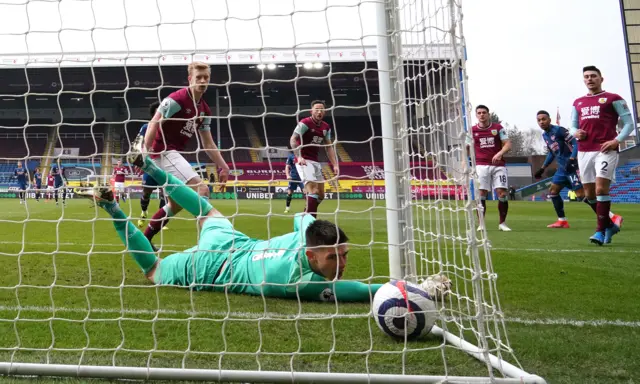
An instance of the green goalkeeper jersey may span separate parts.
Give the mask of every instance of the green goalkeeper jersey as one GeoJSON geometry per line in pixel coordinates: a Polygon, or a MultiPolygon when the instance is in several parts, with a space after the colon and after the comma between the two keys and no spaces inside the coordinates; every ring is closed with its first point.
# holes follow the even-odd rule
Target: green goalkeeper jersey
{"type": "Polygon", "coordinates": [[[327,281],[324,277],[312,271],[305,253],[305,230],[316,219],[310,215],[299,215],[294,218],[294,232],[266,240],[252,239],[232,228],[231,223],[224,219],[209,219],[205,224],[207,231],[203,230],[198,248],[202,250],[195,254],[187,252],[170,256],[163,260],[160,266],[162,284],[172,284],[186,286],[192,282],[194,271],[196,276],[195,289],[210,289],[270,297],[289,298],[299,298],[305,300],[338,301],[368,301],[382,284],[368,284],[350,281],[327,281]],[[188,260],[195,260],[195,269],[191,264],[188,260]]]}

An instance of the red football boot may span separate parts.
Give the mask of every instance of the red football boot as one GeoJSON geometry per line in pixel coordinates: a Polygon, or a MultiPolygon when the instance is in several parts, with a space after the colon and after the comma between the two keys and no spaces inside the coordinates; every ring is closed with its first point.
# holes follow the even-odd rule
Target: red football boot
{"type": "Polygon", "coordinates": [[[570,226],[567,220],[558,220],[552,224],[548,225],[547,228],[570,228],[570,226]]]}
{"type": "Polygon", "coordinates": [[[620,215],[614,214],[611,219],[611,220],[614,224],[620,228],[622,227],[623,219],[624,218],[620,215]]]}

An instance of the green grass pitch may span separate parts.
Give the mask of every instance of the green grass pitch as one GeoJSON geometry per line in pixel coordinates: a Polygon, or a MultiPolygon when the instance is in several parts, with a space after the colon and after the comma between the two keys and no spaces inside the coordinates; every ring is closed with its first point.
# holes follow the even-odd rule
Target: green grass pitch
{"type": "MultiPolygon", "coordinates": [[[[29,201],[28,210],[16,200],[0,199],[0,213],[0,225],[0,361],[98,364],[139,366],[244,369],[427,374],[445,374],[443,355],[449,375],[485,375],[487,369],[477,361],[434,338],[403,344],[383,335],[368,315],[371,305],[310,303],[203,292],[191,293],[186,289],[151,287],[126,253],[103,211],[95,221],[96,210],[83,200],[71,200],[64,209],[52,203],[29,201]]],[[[497,230],[497,207],[491,201],[488,205],[488,232],[499,297],[506,322],[508,340],[524,370],[540,375],[552,383],[633,383],[640,375],[640,304],[639,206],[613,204],[614,211],[625,216],[623,229],[610,246],[598,247],[588,242],[596,224],[593,212],[583,203],[566,203],[566,210],[572,229],[551,230],[545,227],[555,219],[551,203],[511,202],[508,223],[514,231],[506,234],[497,230]]],[[[384,206],[370,201],[340,201],[337,219],[353,242],[364,246],[352,247],[345,278],[378,280],[388,272],[387,253],[381,244],[387,240],[384,206]]],[[[283,234],[292,229],[292,217],[283,215],[284,201],[210,201],[225,214],[242,213],[235,220],[236,228],[252,237],[283,234]]],[[[195,222],[182,213],[155,239],[167,250],[182,250],[195,244],[195,222]]],[[[322,212],[334,212],[338,207],[337,201],[326,201],[319,207],[322,212]]],[[[139,201],[123,204],[123,210],[139,215],[139,201]]],[[[302,201],[293,201],[293,211],[302,209],[302,201]]],[[[152,200],[150,211],[156,210],[157,202],[152,200]]]]}

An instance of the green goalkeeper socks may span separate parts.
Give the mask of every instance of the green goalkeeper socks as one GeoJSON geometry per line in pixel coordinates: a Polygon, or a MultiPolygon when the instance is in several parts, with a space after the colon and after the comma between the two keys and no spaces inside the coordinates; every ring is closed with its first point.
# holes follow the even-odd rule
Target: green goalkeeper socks
{"type": "Polygon", "coordinates": [[[133,258],[146,275],[158,260],[152,247],[149,241],[142,232],[137,229],[128,219],[126,215],[120,208],[116,202],[112,202],[99,204],[117,221],[114,221],[114,226],[121,240],[128,250],[133,258]]]}
{"type": "Polygon", "coordinates": [[[156,166],[154,162],[147,156],[144,162],[143,170],[147,173],[160,185],[166,185],[165,192],[171,198],[182,207],[195,216],[206,216],[209,212],[213,208],[207,199],[198,195],[194,190],[187,186],[180,180],[156,166]]]}

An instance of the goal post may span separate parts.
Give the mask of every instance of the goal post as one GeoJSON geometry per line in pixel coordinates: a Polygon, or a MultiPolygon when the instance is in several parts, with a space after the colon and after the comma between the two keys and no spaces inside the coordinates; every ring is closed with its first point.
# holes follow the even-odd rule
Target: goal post
{"type": "MultiPolygon", "coordinates": [[[[385,195],[389,258],[389,274],[392,279],[404,279],[414,282],[434,273],[452,276],[458,291],[463,287],[471,290],[466,316],[475,324],[474,337],[475,345],[466,340],[463,322],[443,308],[441,322],[432,329],[432,334],[442,337],[446,342],[485,363],[487,367],[487,378],[467,377],[464,382],[493,381],[499,375],[525,383],[544,383],[544,379],[506,361],[503,355],[512,355],[510,347],[494,337],[491,327],[507,331],[501,317],[495,311],[501,312],[488,247],[482,233],[479,240],[475,233],[477,207],[480,202],[472,199],[473,177],[474,168],[468,160],[472,154],[466,148],[468,109],[465,104],[468,97],[466,83],[464,39],[462,32],[462,12],[459,2],[448,1],[441,11],[447,15],[444,28],[449,35],[443,37],[451,50],[452,58],[438,64],[436,69],[421,70],[430,64],[430,56],[402,49],[405,45],[426,47],[426,31],[430,28],[419,15],[424,15],[432,2],[405,2],[398,0],[376,3],[378,69],[385,181],[385,195]],[[435,193],[421,193],[422,188],[437,179],[432,173],[445,171],[445,178],[456,189],[453,196],[446,197],[442,190],[435,193]],[[468,266],[451,264],[448,247],[464,251],[469,260],[468,266]],[[443,228],[445,211],[457,212],[461,231],[443,228]],[[470,276],[467,280],[456,278],[460,267],[467,268],[470,276]],[[491,285],[491,304],[485,303],[485,284],[491,285]],[[413,180],[420,179],[417,194],[413,189],[413,180]],[[483,265],[480,256],[481,249],[487,262],[483,265]],[[427,174],[420,169],[426,160],[427,174]],[[429,211],[437,211],[435,221],[429,211]],[[428,222],[435,226],[427,229],[428,222]]],[[[449,187],[440,182],[435,188],[445,189],[449,187]]],[[[453,306],[455,299],[444,304],[453,306]]],[[[454,297],[460,300],[459,291],[454,297]]]]}
{"type": "MultiPolygon", "coordinates": [[[[318,209],[336,204],[335,221],[342,225],[366,215],[372,238],[352,243],[352,254],[370,257],[371,271],[354,271],[354,280],[371,283],[400,279],[418,283],[435,274],[446,274],[454,284],[450,296],[437,302],[437,321],[426,341],[392,341],[378,331],[369,304],[287,302],[216,291],[208,297],[192,290],[163,287],[144,281],[112,227],[112,220],[91,206],[69,203],[56,212],[25,202],[25,218],[0,218],[0,225],[14,228],[16,236],[0,254],[7,273],[0,277],[0,375],[152,380],[272,383],[546,383],[542,377],[527,373],[517,360],[506,334],[486,232],[476,232],[477,194],[473,194],[475,169],[465,145],[469,116],[461,0],[329,0],[319,6],[297,0],[289,10],[281,0],[230,1],[194,0],[167,12],[168,1],[152,2],[156,18],[136,0],[122,2],[122,25],[103,21],[113,0],[95,0],[90,3],[29,1],[0,6],[4,16],[27,20],[25,29],[1,29],[0,69],[23,69],[27,84],[16,98],[24,98],[23,112],[7,109],[2,116],[21,121],[13,131],[23,130],[25,141],[29,130],[61,129],[67,123],[76,128],[100,115],[106,127],[90,156],[98,159],[125,158],[127,148],[116,138],[129,137],[128,124],[138,127],[148,119],[148,108],[131,95],[157,101],[166,89],[175,90],[185,84],[169,81],[170,66],[185,68],[192,61],[207,61],[216,71],[210,87],[213,138],[230,156],[233,177],[263,161],[273,170],[272,158],[239,160],[241,154],[274,148],[266,122],[273,117],[301,118],[312,99],[298,88],[313,80],[325,84],[329,114],[336,119],[358,113],[372,121],[370,138],[340,140],[349,124],[336,124],[337,143],[357,143],[371,149],[366,168],[380,169],[384,180],[375,180],[373,171],[353,185],[372,194],[370,206],[358,205],[336,188],[334,202],[329,200],[318,209]],[[285,84],[278,90],[292,93],[289,105],[267,105],[267,83],[285,84]],[[333,85],[359,81],[365,93],[354,106],[333,85]],[[123,69],[126,85],[123,90],[113,90],[103,68],[123,69]],[[160,83],[141,77],[130,82],[129,69],[141,65],[159,73],[160,83]],[[115,41],[100,34],[122,30],[125,48],[98,49],[98,45],[115,41]],[[262,73],[259,83],[235,77],[234,64],[262,73]],[[44,80],[33,68],[56,68],[61,82],[44,80]],[[268,77],[282,65],[297,68],[294,78],[268,77]],[[259,98],[261,105],[244,104],[230,91],[242,87],[243,97],[259,98]],[[67,33],[80,44],[85,39],[91,43],[75,50],[61,42],[67,33]],[[216,47],[202,46],[195,37],[217,35],[216,47]],[[44,17],[57,11],[61,23],[45,28],[44,17]],[[120,98],[116,109],[101,101],[101,93],[120,98]],[[39,33],[56,35],[59,52],[48,49],[56,41],[34,37],[39,33]],[[308,31],[307,23],[316,20],[326,39],[308,31]],[[93,86],[80,90],[72,88],[85,76],[93,86]],[[337,66],[348,62],[364,62],[363,70],[337,66]],[[318,64],[329,68],[323,75],[308,74],[318,64]],[[54,94],[53,106],[41,104],[39,98],[54,94]],[[255,20],[254,30],[230,27],[255,20]],[[264,132],[252,132],[252,121],[260,120],[264,132]],[[43,7],[47,11],[35,18],[30,7],[43,7]],[[349,33],[331,31],[337,26],[350,26],[349,33]],[[348,11],[361,20],[345,19],[340,13],[348,11]],[[141,32],[137,42],[134,30],[151,28],[153,33],[141,32]],[[82,232],[67,241],[65,230],[82,232]],[[375,73],[376,99],[368,73],[375,73]],[[270,45],[279,41],[293,41],[287,47],[270,45]],[[55,227],[48,241],[44,225],[55,227]],[[232,119],[244,119],[245,124],[232,126],[232,119]],[[369,143],[381,141],[378,154],[369,143]],[[40,90],[47,81],[54,93],[40,90]],[[60,121],[42,123],[53,116],[60,121]],[[221,137],[226,128],[231,137],[221,137]]],[[[243,210],[254,201],[237,199],[239,186],[229,183],[234,190],[211,201],[235,212],[229,218],[245,223],[267,219],[260,236],[271,238],[291,229],[290,217],[275,213],[279,203],[274,197],[255,203],[256,210],[243,210]]],[[[174,252],[187,248],[172,228],[157,235],[174,252]]],[[[87,184],[107,184],[109,174],[86,176],[87,184]]],[[[138,222],[137,207],[130,205],[123,210],[132,222],[138,222]]],[[[172,219],[176,227],[196,224],[184,215],[172,219]]],[[[197,163],[207,158],[198,142],[197,163]]],[[[261,178],[260,191],[275,195],[261,178]]],[[[45,165],[50,155],[39,156],[45,165]]]]}

